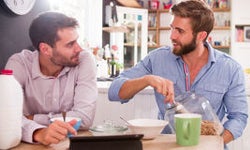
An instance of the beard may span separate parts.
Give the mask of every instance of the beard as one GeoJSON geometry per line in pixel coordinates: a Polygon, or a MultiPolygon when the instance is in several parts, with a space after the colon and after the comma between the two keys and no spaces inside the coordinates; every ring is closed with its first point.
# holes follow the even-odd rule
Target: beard
{"type": "Polygon", "coordinates": [[[189,53],[195,50],[196,46],[196,36],[193,36],[193,38],[191,42],[187,44],[182,45],[184,44],[177,42],[179,41],[173,40],[172,39],[172,43],[177,43],[180,47],[180,49],[174,48],[173,49],[173,53],[178,56],[181,56],[189,53]]]}
{"type": "Polygon", "coordinates": [[[53,55],[50,59],[51,62],[56,65],[59,66],[75,67],[76,66],[80,63],[79,60],[79,53],[78,53],[74,55],[69,58],[68,58],[61,54],[55,49],[53,51],[53,55]]]}

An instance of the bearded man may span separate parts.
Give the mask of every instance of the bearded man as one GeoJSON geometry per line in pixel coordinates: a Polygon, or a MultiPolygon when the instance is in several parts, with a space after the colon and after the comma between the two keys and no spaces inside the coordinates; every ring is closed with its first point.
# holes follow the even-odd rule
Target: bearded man
{"type": "MultiPolygon", "coordinates": [[[[215,49],[207,42],[207,38],[212,30],[214,25],[214,16],[213,12],[209,6],[201,0],[186,0],[172,6],[171,11],[173,17],[170,25],[171,29],[170,39],[172,42],[172,46],[161,47],[152,51],[142,60],[135,66],[121,73],[112,83],[109,89],[109,99],[112,101],[119,101],[122,103],[128,102],[134,95],[148,86],[151,86],[155,92],[155,97],[159,110],[158,118],[163,120],[166,109],[166,103],[173,103],[176,96],[189,92],[195,93],[203,96],[208,100],[221,122],[225,116],[224,129],[222,135],[225,144],[241,136],[243,131],[247,124],[248,110],[243,69],[240,65],[228,55],[215,49]]],[[[162,133],[170,133],[167,127],[162,133]]]]}

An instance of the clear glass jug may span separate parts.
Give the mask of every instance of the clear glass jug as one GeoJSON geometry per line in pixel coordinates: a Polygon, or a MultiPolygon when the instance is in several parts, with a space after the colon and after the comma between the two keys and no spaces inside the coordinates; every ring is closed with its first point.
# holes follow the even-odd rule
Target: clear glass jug
{"type": "Polygon", "coordinates": [[[166,105],[166,110],[164,118],[165,120],[169,121],[169,129],[170,127],[172,133],[175,133],[174,120],[174,115],[180,113],[194,113],[201,114],[202,116],[201,131],[201,135],[220,135],[223,131],[224,129],[221,123],[216,114],[212,108],[208,100],[202,96],[194,93],[189,92],[183,93],[185,94],[180,95],[175,98],[175,103],[171,105],[166,105]]]}

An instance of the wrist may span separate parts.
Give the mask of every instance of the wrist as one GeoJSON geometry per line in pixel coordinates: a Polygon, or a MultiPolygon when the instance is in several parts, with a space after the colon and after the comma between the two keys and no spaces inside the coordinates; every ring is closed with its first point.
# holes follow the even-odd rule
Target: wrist
{"type": "Polygon", "coordinates": [[[26,118],[30,120],[33,120],[34,118],[34,116],[32,115],[27,115],[26,118]]]}
{"type": "Polygon", "coordinates": [[[152,81],[150,79],[151,75],[146,75],[142,77],[142,82],[140,83],[146,83],[147,86],[150,85],[150,81],[152,81]]]}
{"type": "Polygon", "coordinates": [[[32,135],[33,141],[34,142],[40,142],[41,141],[40,138],[40,134],[43,132],[41,131],[45,128],[38,128],[40,129],[36,129],[33,133],[33,137],[32,135]]]}

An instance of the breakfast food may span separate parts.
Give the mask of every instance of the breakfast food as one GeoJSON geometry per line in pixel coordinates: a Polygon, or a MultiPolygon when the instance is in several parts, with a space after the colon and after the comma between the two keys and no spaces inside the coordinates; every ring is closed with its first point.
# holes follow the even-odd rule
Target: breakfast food
{"type": "Polygon", "coordinates": [[[222,133],[223,128],[220,123],[210,121],[206,120],[203,120],[201,123],[201,135],[220,135],[221,131],[222,133]]]}

